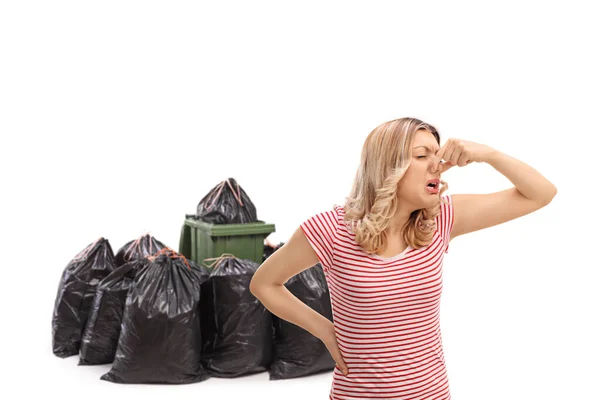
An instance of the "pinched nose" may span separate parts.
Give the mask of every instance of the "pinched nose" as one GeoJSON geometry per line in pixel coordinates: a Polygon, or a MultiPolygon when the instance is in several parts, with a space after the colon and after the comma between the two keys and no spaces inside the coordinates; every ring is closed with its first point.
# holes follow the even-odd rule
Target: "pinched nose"
{"type": "Polygon", "coordinates": [[[441,159],[440,162],[436,162],[432,163],[432,165],[430,169],[432,174],[434,175],[437,174],[439,178],[439,174],[441,173],[441,169],[442,161],[441,159]]]}

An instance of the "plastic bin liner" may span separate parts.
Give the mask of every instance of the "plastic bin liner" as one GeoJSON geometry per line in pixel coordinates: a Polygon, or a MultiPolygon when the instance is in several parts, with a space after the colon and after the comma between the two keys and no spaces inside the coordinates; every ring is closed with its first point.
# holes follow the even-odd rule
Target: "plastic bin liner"
{"type": "Polygon", "coordinates": [[[100,282],[96,291],[82,339],[79,365],[92,365],[113,363],[121,329],[121,324],[127,296],[135,277],[136,273],[150,262],[145,258],[138,258],[119,267],[100,282]]]}
{"type": "Polygon", "coordinates": [[[269,240],[265,239],[263,255],[263,262],[268,258],[275,252],[285,244],[281,241],[280,244],[276,245],[270,242],[269,240]]]}
{"type": "Polygon", "coordinates": [[[82,334],[86,324],[88,315],[95,292],[96,287],[100,281],[115,269],[114,253],[107,239],[100,237],[80,252],[68,263],[63,272],[54,305],[52,321],[52,331],[53,353],[57,356],[63,358],[79,354],[82,334]]]}
{"type": "Polygon", "coordinates": [[[201,336],[199,318],[199,304],[202,284],[208,277],[208,270],[167,247],[149,258],[149,264],[139,271],[127,296],[120,335],[116,353],[111,370],[107,373],[101,376],[102,380],[118,383],[141,383],[184,384],[202,381],[209,378],[201,363],[201,336]]]}
{"type": "Polygon", "coordinates": [[[118,250],[115,257],[116,266],[119,267],[127,262],[132,261],[138,258],[142,258],[153,255],[166,246],[160,241],[147,233],[134,240],[129,241],[118,250]]]}
{"type": "MultiPolygon", "coordinates": [[[[269,380],[288,379],[333,370],[336,363],[324,343],[318,338],[299,326],[279,318],[273,314],[275,331],[273,360],[269,369],[269,380]]],[[[321,264],[316,265],[290,278],[285,284],[286,288],[295,296],[314,310],[333,322],[329,291],[321,264]]]]}
{"type": "Polygon", "coordinates": [[[198,204],[197,209],[196,217],[202,221],[214,224],[234,224],[253,223],[257,222],[257,212],[254,205],[244,190],[238,184],[234,178],[229,178],[213,188],[198,204]]]}
{"type": "MultiPolygon", "coordinates": [[[[208,281],[204,285],[201,305],[202,309],[203,363],[205,368],[212,377],[230,378],[267,371],[272,358],[273,333],[272,314],[249,290],[249,284],[259,265],[251,260],[237,258],[229,254],[224,254],[213,263],[208,281]]],[[[203,263],[216,259],[204,259],[203,263]]]]}

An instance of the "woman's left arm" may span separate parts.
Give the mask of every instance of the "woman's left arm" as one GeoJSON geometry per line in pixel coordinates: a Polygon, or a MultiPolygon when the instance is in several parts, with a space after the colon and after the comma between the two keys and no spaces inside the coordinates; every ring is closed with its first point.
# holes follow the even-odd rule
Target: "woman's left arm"
{"type": "Polygon", "coordinates": [[[557,192],[557,188],[547,179],[540,173],[532,167],[521,161],[497,150],[492,149],[484,160],[513,183],[518,191],[525,197],[537,203],[544,205],[549,204],[557,192]]]}
{"type": "Polygon", "coordinates": [[[473,162],[485,162],[489,164],[511,181],[516,186],[505,190],[487,194],[453,194],[452,199],[454,214],[454,222],[451,234],[451,239],[457,236],[500,224],[528,214],[549,204],[557,192],[557,188],[535,169],[523,162],[486,145],[458,139],[449,139],[435,155],[439,160],[446,159],[446,163],[439,165],[442,172],[456,165],[461,167],[473,162]]]}

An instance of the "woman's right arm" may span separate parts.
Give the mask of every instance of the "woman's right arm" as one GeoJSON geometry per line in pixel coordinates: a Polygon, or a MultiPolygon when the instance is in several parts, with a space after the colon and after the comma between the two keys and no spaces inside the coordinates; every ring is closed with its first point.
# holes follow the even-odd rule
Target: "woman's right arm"
{"type": "Polygon", "coordinates": [[[270,312],[282,319],[301,327],[322,341],[326,346],[342,373],[347,374],[347,368],[338,347],[333,323],[328,319],[304,303],[292,294],[284,285],[290,278],[303,271],[316,265],[320,261],[300,227],[293,234],[289,241],[267,258],[256,271],[250,283],[250,291],[270,312]]]}
{"type": "Polygon", "coordinates": [[[292,294],[284,285],[290,278],[305,270],[314,266],[319,262],[318,258],[301,229],[299,227],[293,234],[289,241],[267,258],[256,271],[250,283],[250,291],[268,310],[280,318],[295,324],[321,339],[328,334],[333,327],[331,321],[308,306],[292,294]]]}

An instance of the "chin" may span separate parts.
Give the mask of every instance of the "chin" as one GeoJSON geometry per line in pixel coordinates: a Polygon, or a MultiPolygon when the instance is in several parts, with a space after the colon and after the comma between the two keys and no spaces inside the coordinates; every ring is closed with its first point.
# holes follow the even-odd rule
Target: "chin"
{"type": "Polygon", "coordinates": [[[428,208],[432,207],[440,202],[440,198],[439,194],[424,193],[419,201],[420,205],[419,204],[418,209],[428,208]]]}
{"type": "Polygon", "coordinates": [[[431,207],[436,204],[440,203],[440,197],[439,193],[433,194],[427,193],[426,196],[430,196],[429,197],[427,201],[427,207],[431,207]]]}

